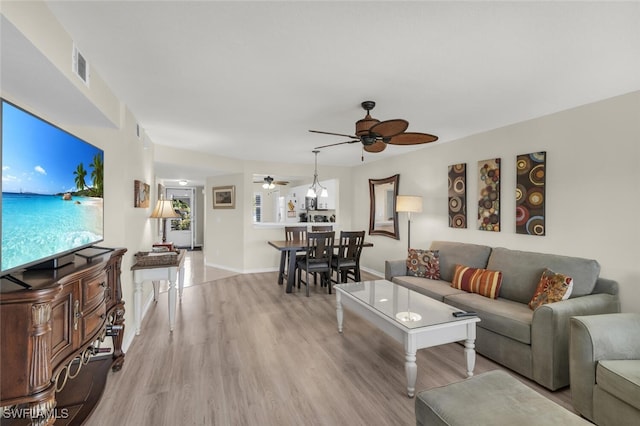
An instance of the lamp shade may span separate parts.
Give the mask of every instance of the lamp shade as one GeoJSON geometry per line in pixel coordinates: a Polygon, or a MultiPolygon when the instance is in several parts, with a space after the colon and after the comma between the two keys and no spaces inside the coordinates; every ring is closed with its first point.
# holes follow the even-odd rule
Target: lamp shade
{"type": "Polygon", "coordinates": [[[160,199],[162,200],[158,200],[156,205],[150,216],[152,218],[180,218],[181,216],[177,213],[175,211],[172,204],[172,200],[166,200],[160,199]]]}
{"type": "Polygon", "coordinates": [[[413,212],[417,213],[422,212],[423,202],[422,197],[418,196],[400,195],[396,197],[396,212],[413,212]]]}

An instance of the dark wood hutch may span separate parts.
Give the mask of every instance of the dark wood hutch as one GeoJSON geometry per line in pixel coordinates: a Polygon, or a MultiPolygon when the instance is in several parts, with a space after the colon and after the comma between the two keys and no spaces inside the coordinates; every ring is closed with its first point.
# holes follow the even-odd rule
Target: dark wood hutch
{"type": "Polygon", "coordinates": [[[109,369],[119,371],[123,364],[122,340],[124,333],[124,304],[121,286],[121,262],[126,249],[117,249],[89,259],[76,255],[73,263],[54,270],[29,270],[15,276],[33,288],[25,289],[6,279],[2,279],[0,290],[0,404],[2,411],[2,424],[30,424],[34,425],[67,424],[81,424],[90,413],[101,396],[109,369]],[[112,356],[98,355],[109,348],[99,349],[106,336],[112,337],[112,356]],[[70,401],[66,408],[61,407],[60,400],[70,401]],[[108,367],[96,368],[99,363],[108,367]],[[83,395],[78,398],[74,393],[83,395]]]}

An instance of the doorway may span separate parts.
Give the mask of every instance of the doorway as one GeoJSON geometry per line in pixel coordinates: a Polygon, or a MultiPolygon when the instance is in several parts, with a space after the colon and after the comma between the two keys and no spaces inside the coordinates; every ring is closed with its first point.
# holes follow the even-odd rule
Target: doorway
{"type": "Polygon", "coordinates": [[[174,211],[182,217],[175,219],[171,219],[167,226],[167,240],[173,243],[175,247],[193,249],[195,244],[195,217],[193,213],[194,209],[194,188],[166,188],[166,197],[172,201],[174,211]]]}

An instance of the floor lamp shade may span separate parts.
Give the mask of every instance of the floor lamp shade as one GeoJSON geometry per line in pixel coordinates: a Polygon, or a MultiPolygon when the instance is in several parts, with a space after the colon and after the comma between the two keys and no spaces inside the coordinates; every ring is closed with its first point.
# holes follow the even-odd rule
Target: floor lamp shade
{"type": "Polygon", "coordinates": [[[410,233],[411,213],[418,213],[422,212],[423,201],[421,196],[399,195],[396,199],[396,212],[406,212],[408,215],[408,251],[411,247],[410,238],[410,233]]]}
{"type": "Polygon", "coordinates": [[[422,197],[418,196],[398,195],[396,202],[396,212],[405,212],[410,213],[414,212],[417,213],[422,212],[423,202],[422,197]]]}

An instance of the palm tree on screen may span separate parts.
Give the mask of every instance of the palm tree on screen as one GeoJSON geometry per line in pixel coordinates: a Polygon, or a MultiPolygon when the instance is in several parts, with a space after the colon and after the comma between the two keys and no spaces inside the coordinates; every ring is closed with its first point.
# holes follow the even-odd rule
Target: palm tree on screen
{"type": "Polygon", "coordinates": [[[85,179],[87,175],[87,172],[84,168],[83,164],[81,162],[77,167],[75,171],[73,173],[75,176],[74,180],[75,180],[76,187],[81,191],[85,189],[86,188],[86,184],[85,179]]]}
{"type": "Polygon", "coordinates": [[[95,192],[94,196],[103,197],[103,165],[102,158],[100,154],[96,154],[93,159],[91,166],[92,168],[91,177],[93,181],[93,188],[95,192]]]}

